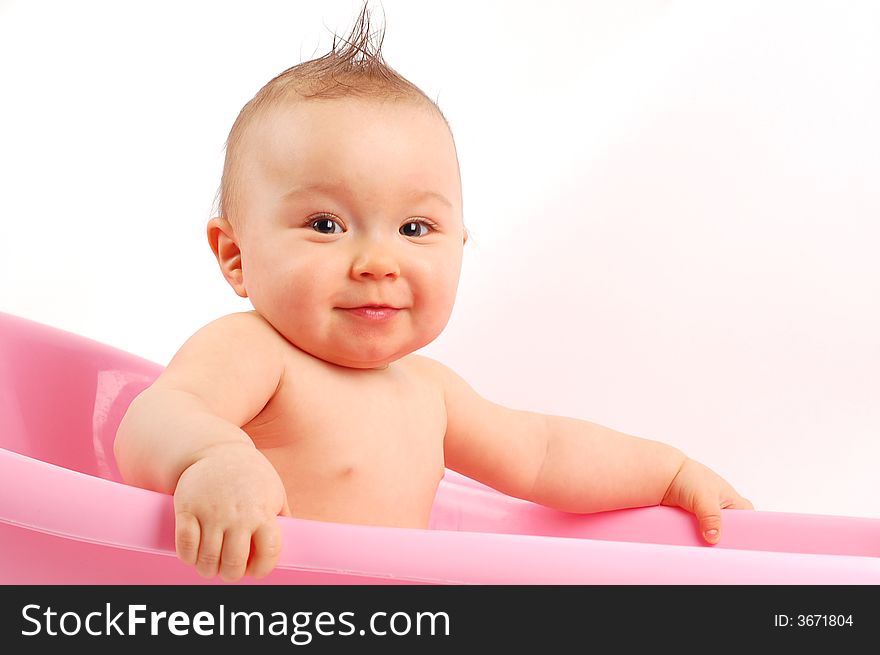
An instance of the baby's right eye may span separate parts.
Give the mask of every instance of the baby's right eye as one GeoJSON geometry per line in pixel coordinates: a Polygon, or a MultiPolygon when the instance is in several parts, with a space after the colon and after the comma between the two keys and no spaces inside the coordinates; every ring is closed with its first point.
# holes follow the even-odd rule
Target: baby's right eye
{"type": "Polygon", "coordinates": [[[326,217],[313,220],[309,225],[316,231],[323,234],[338,234],[344,231],[339,223],[331,218],[326,217]]]}

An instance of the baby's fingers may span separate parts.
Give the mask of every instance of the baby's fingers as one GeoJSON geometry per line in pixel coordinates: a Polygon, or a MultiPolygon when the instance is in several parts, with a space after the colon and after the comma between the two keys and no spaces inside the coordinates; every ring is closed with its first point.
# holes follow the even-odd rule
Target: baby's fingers
{"type": "Polygon", "coordinates": [[[753,505],[748,499],[738,496],[733,499],[725,502],[722,506],[725,509],[736,509],[755,510],[753,505]]]}
{"type": "Polygon", "coordinates": [[[211,578],[217,575],[220,562],[223,539],[223,532],[219,529],[206,526],[202,526],[201,537],[196,565],[196,569],[200,575],[206,578],[211,578]]]}
{"type": "Polygon", "coordinates": [[[281,532],[277,520],[272,520],[261,525],[253,535],[253,551],[247,567],[247,574],[257,578],[266,577],[276,565],[281,552],[281,532]]]}
{"type": "Polygon", "coordinates": [[[721,516],[721,504],[719,499],[704,495],[695,497],[693,510],[698,521],[700,531],[704,539],[709,543],[714,545],[720,540],[721,516]]]}
{"type": "Polygon", "coordinates": [[[224,533],[219,570],[221,578],[225,581],[232,582],[239,580],[244,576],[250,552],[251,542],[251,532],[241,529],[230,529],[224,533]]]}
{"type": "Polygon", "coordinates": [[[183,511],[176,514],[175,545],[176,551],[179,558],[182,562],[188,565],[194,565],[197,559],[201,537],[201,531],[198,519],[193,514],[183,511]]]}

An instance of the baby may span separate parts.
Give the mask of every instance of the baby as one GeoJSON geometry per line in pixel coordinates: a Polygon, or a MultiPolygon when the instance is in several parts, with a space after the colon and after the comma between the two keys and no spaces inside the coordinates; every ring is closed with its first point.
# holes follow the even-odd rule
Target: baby
{"type": "Polygon", "coordinates": [[[255,311],[227,315],[198,330],[180,349],[156,381],[133,401],[118,429],[115,452],[122,475],[131,484],[174,495],[177,555],[202,575],[234,581],[245,575],[264,577],[277,562],[281,544],[277,516],[385,526],[427,527],[436,489],[447,467],[513,496],[576,514],[659,504],[681,507],[695,514],[707,543],[718,543],[722,508],[753,507],[717,474],[669,445],[628,435],[586,421],[506,408],[483,398],[449,368],[416,352],[442,333],[453,308],[467,234],[463,224],[461,183],[455,145],[448,125],[436,104],[385,64],[369,30],[366,6],[345,46],[288,70],[273,79],[242,109],[229,135],[220,192],[220,215],[208,222],[208,240],[225,278],[238,295],[249,299],[255,311]]]}

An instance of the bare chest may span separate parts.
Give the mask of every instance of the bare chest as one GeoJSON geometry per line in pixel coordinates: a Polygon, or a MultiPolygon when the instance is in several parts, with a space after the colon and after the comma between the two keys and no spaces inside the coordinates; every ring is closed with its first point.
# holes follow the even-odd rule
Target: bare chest
{"type": "Polygon", "coordinates": [[[443,447],[446,419],[442,392],[402,360],[383,371],[361,371],[293,359],[274,398],[244,429],[273,464],[284,482],[294,516],[349,522],[395,525],[420,525],[426,521],[437,485],[444,472],[443,447]]]}

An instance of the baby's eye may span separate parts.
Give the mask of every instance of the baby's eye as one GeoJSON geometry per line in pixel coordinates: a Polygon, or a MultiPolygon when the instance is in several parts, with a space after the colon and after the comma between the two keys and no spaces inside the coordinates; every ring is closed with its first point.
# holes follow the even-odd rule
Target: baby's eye
{"type": "Polygon", "coordinates": [[[310,225],[317,232],[324,234],[338,234],[344,231],[338,222],[328,217],[313,220],[310,225]]]}
{"type": "Polygon", "coordinates": [[[414,221],[403,225],[400,229],[400,233],[405,236],[414,237],[418,237],[426,235],[433,228],[423,221],[414,221]]]}

